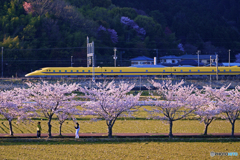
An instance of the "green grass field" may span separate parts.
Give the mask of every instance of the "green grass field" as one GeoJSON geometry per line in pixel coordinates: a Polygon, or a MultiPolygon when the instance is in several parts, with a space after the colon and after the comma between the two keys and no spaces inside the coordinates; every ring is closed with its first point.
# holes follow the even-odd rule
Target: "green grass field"
{"type": "MultiPolygon", "coordinates": [[[[169,133],[169,125],[159,120],[117,120],[113,128],[113,134],[116,133],[169,133]]],[[[204,124],[196,120],[182,120],[173,122],[173,133],[203,133],[204,128],[204,124]]],[[[107,133],[107,127],[106,122],[102,120],[96,122],[92,122],[89,120],[79,120],[80,128],[80,133],[107,133]]],[[[229,122],[225,120],[215,120],[210,125],[208,131],[209,134],[214,133],[231,133],[231,126],[229,122]]],[[[36,128],[38,120],[35,120],[31,122],[20,123],[18,124],[15,120],[13,123],[13,133],[36,133],[36,128]]],[[[74,133],[75,131],[74,127],[75,123],[71,120],[67,120],[62,127],[62,133],[74,133]]],[[[0,133],[9,133],[8,121],[4,120],[0,120],[0,133]]],[[[57,120],[52,120],[52,133],[59,133],[59,125],[57,120]]],[[[47,120],[41,120],[42,129],[42,133],[47,133],[47,120]]],[[[240,132],[240,123],[238,119],[235,124],[235,133],[240,132]]]]}
{"type": "Polygon", "coordinates": [[[0,159],[26,159],[30,160],[41,159],[53,159],[51,160],[60,159],[98,159],[103,160],[110,159],[108,160],[117,159],[117,160],[124,159],[130,160],[147,159],[202,159],[200,160],[209,159],[239,159],[239,156],[235,157],[230,157],[226,156],[222,157],[219,156],[211,157],[210,154],[211,151],[216,152],[236,152],[240,153],[240,142],[223,142],[216,140],[208,142],[195,142],[182,140],[148,141],[140,140],[142,141],[132,141],[120,140],[110,141],[105,139],[92,142],[93,141],[73,140],[59,139],[57,140],[30,140],[26,141],[10,140],[0,141],[0,159]]]}
{"type": "MultiPolygon", "coordinates": [[[[116,133],[169,133],[169,125],[165,122],[158,120],[146,120],[147,115],[146,110],[145,112],[142,106],[138,111],[139,112],[134,113],[136,119],[131,119],[127,118],[126,121],[123,117],[115,122],[113,129],[113,134],[116,133]]],[[[173,122],[173,133],[204,133],[204,123],[201,123],[197,120],[180,120],[173,122]]],[[[80,133],[107,133],[107,126],[104,120],[93,122],[90,120],[94,116],[87,116],[83,117],[77,117],[82,119],[78,120],[80,127],[80,133]]],[[[42,129],[42,133],[47,133],[48,128],[46,119],[38,120],[26,121],[23,123],[17,123],[16,119],[13,122],[13,133],[36,133],[37,122],[41,120],[42,129]]],[[[229,121],[225,120],[214,120],[208,128],[208,134],[215,133],[231,133],[231,125],[229,121]]],[[[75,123],[71,120],[67,120],[62,127],[62,133],[74,133],[75,129],[74,127],[75,123]]],[[[4,120],[5,119],[0,119],[0,133],[9,133],[9,128],[8,121],[4,120]]],[[[59,133],[59,126],[58,122],[55,118],[52,122],[52,133],[59,133]]],[[[235,133],[240,132],[240,123],[238,119],[235,124],[235,133]]],[[[150,109],[150,106],[144,108],[150,109]]]]}
{"type": "MultiPolygon", "coordinates": [[[[88,139],[58,138],[52,139],[0,139],[0,159],[25,159],[29,160],[34,159],[49,159],[53,160],[58,159],[97,159],[101,160],[124,159],[130,160],[147,159],[206,159],[239,159],[240,156],[234,157],[223,157],[217,156],[213,157],[209,156],[211,151],[218,152],[237,152],[240,154],[240,138],[230,139],[225,138],[221,139],[214,138],[212,139],[202,138],[198,139],[188,138],[175,138],[171,139],[167,138],[152,138],[147,139],[141,138],[129,139],[125,138],[121,139],[115,138],[110,139],[104,138],[94,139],[90,138],[88,139]]],[[[137,119],[126,119],[117,120],[113,128],[113,135],[116,133],[169,133],[169,125],[159,120],[146,120],[147,113],[141,108],[135,115],[137,119]]],[[[203,133],[204,125],[197,120],[181,120],[173,122],[173,133],[203,133]]],[[[104,120],[93,122],[89,120],[92,116],[87,116],[77,120],[81,126],[80,133],[107,133],[107,126],[104,120]]],[[[23,123],[17,123],[16,119],[13,122],[13,129],[14,133],[36,133],[37,122],[40,121],[43,129],[42,133],[47,133],[47,120],[45,119],[39,120],[27,121],[23,123]]],[[[208,133],[231,133],[231,126],[229,122],[225,120],[216,120],[209,126],[208,133]]],[[[62,129],[62,133],[75,133],[75,128],[74,127],[75,123],[71,120],[67,120],[63,125],[62,129]]],[[[0,120],[0,133],[9,133],[8,121],[4,120],[0,120]]],[[[55,118],[52,122],[52,133],[59,133],[59,126],[58,122],[55,118]]],[[[235,126],[235,133],[240,132],[240,123],[237,119],[235,126]]]]}

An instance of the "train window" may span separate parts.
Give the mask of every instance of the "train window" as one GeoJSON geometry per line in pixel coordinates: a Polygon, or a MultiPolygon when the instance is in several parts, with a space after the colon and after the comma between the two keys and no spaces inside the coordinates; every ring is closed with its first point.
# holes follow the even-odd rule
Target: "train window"
{"type": "Polygon", "coordinates": [[[73,70],[70,71],[73,72],[73,70]]]}
{"type": "Polygon", "coordinates": [[[165,70],[162,71],[165,72],[165,70]]]}
{"type": "Polygon", "coordinates": [[[67,72],[67,70],[64,71],[67,72]]]}
{"type": "Polygon", "coordinates": [[[107,71],[106,69],[105,72],[107,71]]]}
{"type": "Polygon", "coordinates": [[[81,71],[84,72],[84,70],[81,71]]]}
{"type": "Polygon", "coordinates": [[[214,72],[214,70],[211,71],[214,72]]]}
{"type": "Polygon", "coordinates": [[[122,72],[122,70],[119,71],[122,72]]]}
{"type": "Polygon", "coordinates": [[[90,70],[87,71],[90,72],[90,70]]]}
{"type": "Polygon", "coordinates": [[[191,70],[188,71],[191,72],[191,70]]]}
{"type": "Polygon", "coordinates": [[[200,72],[200,70],[197,71],[200,72]]]}
{"type": "Polygon", "coordinates": [[[182,70],[181,71],[182,73],[182,70]]]}
{"type": "Polygon", "coordinates": [[[50,69],[49,71],[51,71],[50,69]]]}
{"type": "Polygon", "coordinates": [[[217,71],[220,72],[220,70],[217,71]]]}
{"type": "Polygon", "coordinates": [[[55,70],[52,71],[55,72],[55,70]]]}
{"type": "Polygon", "coordinates": [[[76,71],[79,72],[79,70],[76,71]]]}
{"type": "Polygon", "coordinates": [[[61,72],[61,70],[58,71],[61,72]]]}
{"type": "Polygon", "coordinates": [[[226,72],[225,69],[224,72],[226,72]]]}
{"type": "Polygon", "coordinates": [[[145,71],[148,72],[148,70],[145,71]]]}
{"type": "Polygon", "coordinates": [[[176,69],[173,70],[176,71],[176,69]]]}
{"type": "Polygon", "coordinates": [[[231,72],[231,70],[228,71],[231,72]]]}
{"type": "Polygon", "coordinates": [[[110,71],[113,72],[113,70],[110,71]]]}

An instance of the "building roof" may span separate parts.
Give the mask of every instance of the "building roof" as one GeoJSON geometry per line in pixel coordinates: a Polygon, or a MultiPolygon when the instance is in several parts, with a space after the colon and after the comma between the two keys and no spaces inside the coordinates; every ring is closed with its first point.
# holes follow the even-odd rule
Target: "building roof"
{"type": "Polygon", "coordinates": [[[177,64],[175,63],[161,63],[161,65],[170,67],[171,66],[179,66],[178,62],[177,64]]]}
{"type": "MultiPolygon", "coordinates": [[[[180,62],[179,61],[179,65],[187,65],[198,66],[198,62],[194,61],[196,60],[187,59],[185,60],[184,60],[180,62]]],[[[204,64],[203,63],[199,63],[199,66],[203,66],[204,64]]]]}
{"type": "MultiPolygon", "coordinates": [[[[230,66],[240,66],[240,63],[230,63],[230,66]]],[[[229,66],[229,63],[226,62],[221,64],[223,64],[223,66],[229,66]]]]}
{"type": "Polygon", "coordinates": [[[174,55],[169,55],[171,56],[165,56],[159,58],[161,59],[181,59],[181,57],[178,57],[174,55]]]}
{"type": "MultiPolygon", "coordinates": [[[[186,54],[179,57],[182,59],[198,59],[198,55],[189,55],[186,54]]],[[[199,54],[199,59],[210,59],[210,56],[211,56],[211,59],[215,59],[217,57],[214,55],[204,55],[199,54]]]]}
{"type": "MultiPolygon", "coordinates": [[[[224,65],[224,63],[220,63],[219,61],[218,66],[228,66],[228,62],[227,65],[224,65]]],[[[211,65],[211,66],[217,66],[216,65],[216,63],[214,61],[211,65]]],[[[207,66],[210,66],[210,65],[209,63],[207,66]]],[[[231,65],[234,66],[236,65],[231,65]]]]}
{"type": "Polygon", "coordinates": [[[153,61],[155,59],[144,56],[140,56],[135,58],[129,59],[132,61],[153,61]]]}
{"type": "Polygon", "coordinates": [[[163,68],[167,66],[159,65],[160,64],[156,65],[138,65],[128,66],[130,67],[143,68],[163,68]]]}

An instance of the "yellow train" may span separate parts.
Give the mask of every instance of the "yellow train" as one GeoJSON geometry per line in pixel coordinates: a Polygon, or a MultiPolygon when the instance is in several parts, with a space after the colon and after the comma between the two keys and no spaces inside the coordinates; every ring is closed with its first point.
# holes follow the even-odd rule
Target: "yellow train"
{"type": "MultiPolygon", "coordinates": [[[[94,71],[95,76],[167,76],[174,75],[178,76],[191,75],[216,75],[217,72],[216,67],[148,67],[144,68],[134,67],[96,67],[95,66],[94,71]]],[[[93,72],[93,68],[91,67],[46,67],[35,71],[25,75],[25,77],[77,77],[81,77],[92,76],[93,72]]],[[[240,73],[240,67],[236,66],[231,66],[233,67],[218,67],[218,75],[239,75],[240,73]]]]}

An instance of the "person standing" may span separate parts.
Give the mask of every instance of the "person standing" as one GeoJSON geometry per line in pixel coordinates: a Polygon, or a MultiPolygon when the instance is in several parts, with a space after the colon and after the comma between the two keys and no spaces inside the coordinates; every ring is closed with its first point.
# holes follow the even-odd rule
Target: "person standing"
{"type": "Polygon", "coordinates": [[[37,138],[40,138],[41,136],[41,130],[42,130],[41,126],[41,122],[38,122],[37,127],[37,138]]]}
{"type": "Polygon", "coordinates": [[[79,123],[76,123],[77,126],[74,128],[76,129],[75,138],[79,138],[79,129],[80,131],[79,123]]]}

